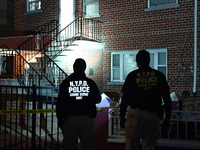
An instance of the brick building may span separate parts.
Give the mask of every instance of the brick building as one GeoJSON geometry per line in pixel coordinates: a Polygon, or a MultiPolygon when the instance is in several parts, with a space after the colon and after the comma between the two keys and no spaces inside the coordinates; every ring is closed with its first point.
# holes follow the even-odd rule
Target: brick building
{"type": "MultiPolygon", "coordinates": [[[[130,55],[135,55],[134,51],[140,49],[148,49],[153,56],[154,60],[154,67],[165,72],[167,78],[171,88],[171,90],[181,94],[184,91],[188,91],[192,94],[193,88],[194,50],[194,1],[177,1],[178,3],[172,5],[154,6],[149,7],[147,1],[136,1],[131,1],[100,1],[100,17],[104,23],[103,31],[103,42],[105,43],[104,54],[104,65],[105,69],[104,78],[104,91],[120,91],[120,83],[124,80],[124,76],[116,77],[114,73],[112,73],[116,67],[112,65],[110,60],[116,56],[122,59],[126,57],[127,59],[133,57],[130,55]],[[124,57],[120,55],[124,53],[124,57]]],[[[120,65],[125,65],[130,64],[130,68],[132,69],[130,62],[125,63],[125,59],[120,65]]],[[[199,88],[198,77],[197,79],[197,92],[199,88]]],[[[124,74],[129,73],[129,69],[127,73],[124,67],[124,74]]],[[[198,67],[197,68],[197,77],[199,73],[198,67]]],[[[199,64],[199,61],[197,61],[197,67],[199,64]]],[[[197,53],[198,58],[199,53],[197,53]]]]}
{"type": "MultiPolygon", "coordinates": [[[[115,92],[120,93],[121,86],[127,74],[135,68],[134,61],[130,62],[134,57],[137,50],[142,49],[150,50],[152,59],[154,58],[154,62],[152,61],[151,66],[157,69],[161,70],[165,73],[171,87],[171,91],[174,91],[180,94],[184,91],[189,91],[192,95],[193,91],[193,83],[194,77],[193,73],[194,67],[194,44],[196,39],[198,49],[199,40],[194,38],[195,29],[194,20],[195,22],[194,0],[187,1],[183,0],[183,1],[174,0],[171,2],[166,1],[166,2],[156,4],[153,0],[148,0],[140,2],[132,0],[130,1],[113,1],[109,0],[101,1],[97,0],[89,1],[83,1],[79,0],[71,2],[54,0],[50,1],[45,0],[41,1],[37,0],[34,4],[25,0],[20,0],[16,1],[7,1],[7,5],[14,6],[14,31],[13,36],[23,36],[31,34],[32,30],[52,20],[58,20],[62,18],[70,18],[72,22],[77,16],[81,16],[102,21],[103,23],[101,31],[101,43],[103,43],[102,53],[103,75],[102,81],[103,85],[103,92],[115,92]],[[117,64],[116,63],[124,58],[130,59],[129,62],[124,61],[117,64]],[[73,8],[69,14],[64,10],[69,7],[73,8]],[[129,65],[128,69],[124,67],[129,65]],[[90,11],[86,9],[91,9],[90,11]]],[[[197,72],[196,82],[197,86],[196,91],[200,90],[198,80],[199,70],[198,51],[197,53],[197,65],[196,74],[197,72]]],[[[10,24],[10,18],[8,18],[6,23],[10,24]]],[[[1,33],[1,37],[5,37],[2,31],[1,33]]],[[[10,13],[8,9],[6,13],[10,13]]],[[[7,28],[2,26],[2,28],[6,29],[7,28]]]]}
{"type": "MultiPolygon", "coordinates": [[[[149,51],[151,55],[151,67],[162,71],[166,76],[172,91],[182,95],[186,94],[200,96],[199,67],[199,34],[198,29],[199,25],[198,20],[200,19],[198,14],[200,7],[198,7],[200,2],[196,0],[163,0],[162,2],[154,0],[64,0],[37,0],[33,1],[29,0],[2,0],[7,7],[0,6],[1,9],[4,10],[4,14],[10,14],[9,8],[14,7],[13,17],[1,17],[0,19],[7,20],[7,25],[1,25],[0,42],[0,46],[6,45],[10,49],[16,49],[27,39],[36,34],[38,30],[34,30],[53,20],[58,20],[60,26],[58,30],[60,31],[73,22],[78,17],[89,20],[84,27],[87,31],[88,35],[83,35],[83,39],[77,39],[73,42],[79,46],[74,49],[69,46],[65,49],[73,49],[74,53],[70,51],[65,58],[58,56],[57,60],[62,60],[59,66],[69,75],[72,71],[71,67],[74,59],[78,57],[82,57],[86,59],[88,65],[86,73],[97,82],[101,92],[107,93],[108,96],[117,101],[120,99],[121,92],[120,91],[127,74],[136,68],[135,57],[138,50],[145,49],[149,51]],[[87,36],[94,33],[100,27],[98,34],[101,40],[97,40],[93,38],[87,38],[87,36]],[[101,24],[94,28],[95,23],[93,21],[101,22],[101,24]],[[8,27],[11,32],[8,32],[8,27]]],[[[44,46],[40,44],[40,48],[44,46]]],[[[13,70],[14,74],[17,72],[13,70]]]]}

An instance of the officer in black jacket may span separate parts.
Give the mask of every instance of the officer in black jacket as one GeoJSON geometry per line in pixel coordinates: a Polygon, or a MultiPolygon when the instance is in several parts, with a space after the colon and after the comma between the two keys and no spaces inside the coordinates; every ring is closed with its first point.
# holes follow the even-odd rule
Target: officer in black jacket
{"type": "Polygon", "coordinates": [[[167,131],[169,128],[171,112],[171,100],[169,91],[169,87],[164,74],[154,69],[149,66],[150,60],[150,55],[148,51],[144,50],[140,50],[136,56],[136,61],[139,69],[135,70],[128,74],[122,89],[123,94],[120,109],[120,123],[121,127],[127,129],[125,130],[126,144],[126,150],[139,150],[140,139],[142,139],[142,148],[145,150],[153,150],[156,143],[160,135],[160,125],[163,113],[162,112],[162,98],[165,105],[165,118],[162,125],[163,130],[167,131]],[[129,106],[128,115],[126,119],[125,117],[127,109],[127,106],[129,106]],[[126,127],[124,126],[126,121],[126,127]]]}
{"type": "Polygon", "coordinates": [[[84,72],[86,68],[86,63],[82,58],[77,58],[73,66],[74,72],[61,83],[57,101],[56,110],[58,121],[59,127],[64,128],[64,134],[63,145],[65,150],[76,150],[78,138],[80,139],[81,145],[82,150],[92,150],[93,140],[93,126],[94,128],[93,118],[96,117],[97,112],[95,104],[100,103],[101,99],[101,95],[95,82],[91,79],[87,78],[84,72]]]}

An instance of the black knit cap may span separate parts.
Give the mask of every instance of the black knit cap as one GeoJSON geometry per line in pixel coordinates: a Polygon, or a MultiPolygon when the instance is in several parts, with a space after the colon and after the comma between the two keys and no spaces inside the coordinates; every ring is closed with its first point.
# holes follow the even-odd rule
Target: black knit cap
{"type": "Polygon", "coordinates": [[[86,68],[86,63],[84,59],[80,58],[79,58],[77,59],[76,59],[73,65],[74,72],[84,72],[86,68]]]}
{"type": "Polygon", "coordinates": [[[143,66],[148,66],[150,62],[150,53],[147,51],[143,49],[144,50],[140,50],[137,54],[136,57],[136,61],[138,65],[139,64],[143,66]]]}

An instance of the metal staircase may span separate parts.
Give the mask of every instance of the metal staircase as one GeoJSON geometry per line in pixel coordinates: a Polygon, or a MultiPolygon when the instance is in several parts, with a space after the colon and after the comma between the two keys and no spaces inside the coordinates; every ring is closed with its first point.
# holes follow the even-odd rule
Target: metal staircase
{"type": "Polygon", "coordinates": [[[60,30],[60,26],[56,20],[54,20],[39,27],[33,30],[32,33],[36,33],[25,41],[25,42],[18,46],[18,49],[12,50],[6,49],[10,51],[14,51],[14,78],[17,78],[20,85],[30,86],[34,85],[41,86],[58,86],[63,79],[67,77],[67,75],[63,68],[60,67],[55,60],[58,56],[62,55],[63,52],[67,51],[71,51],[70,46],[75,46],[74,42],[78,40],[100,41],[101,33],[101,28],[102,22],[96,20],[83,18],[84,17],[78,17],[67,26],[64,29],[60,30]]]}

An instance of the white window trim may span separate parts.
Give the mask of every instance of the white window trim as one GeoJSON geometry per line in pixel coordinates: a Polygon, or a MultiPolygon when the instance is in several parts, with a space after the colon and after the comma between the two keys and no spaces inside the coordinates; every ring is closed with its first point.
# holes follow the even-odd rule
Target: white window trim
{"type": "MultiPolygon", "coordinates": [[[[86,5],[84,1],[83,2],[83,12],[85,13],[84,18],[93,18],[100,17],[99,13],[97,14],[88,15],[86,14],[86,10],[85,5],[86,5]]],[[[99,5],[99,0],[96,2],[93,3],[98,3],[98,7],[99,5]]]]}
{"type": "Polygon", "coordinates": [[[180,7],[179,3],[178,5],[178,0],[176,0],[176,3],[167,4],[154,6],[150,6],[150,0],[148,0],[148,8],[144,10],[147,11],[159,10],[163,9],[174,8],[180,7]]]}
{"type": "MultiPolygon", "coordinates": [[[[139,50],[125,50],[123,51],[117,51],[111,52],[111,76],[110,81],[112,81],[108,84],[123,84],[125,80],[123,78],[123,71],[121,70],[125,70],[123,68],[123,54],[137,54],[139,50]],[[113,59],[113,55],[116,54],[120,54],[120,80],[114,80],[113,77],[113,64],[112,66],[113,59]]],[[[154,53],[154,66],[153,68],[157,70],[158,68],[158,67],[162,66],[166,66],[166,79],[167,77],[168,71],[167,67],[168,69],[167,64],[167,49],[163,48],[159,49],[145,49],[151,53],[154,53]],[[160,52],[165,52],[166,54],[166,65],[158,65],[158,53],[160,52]]]]}

